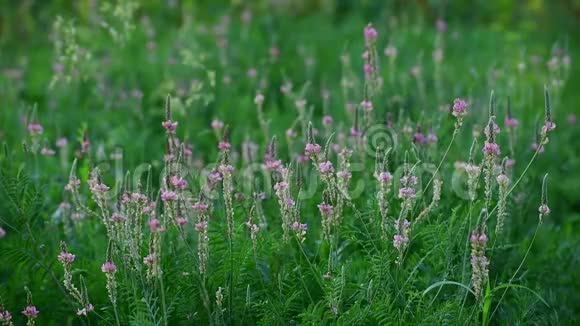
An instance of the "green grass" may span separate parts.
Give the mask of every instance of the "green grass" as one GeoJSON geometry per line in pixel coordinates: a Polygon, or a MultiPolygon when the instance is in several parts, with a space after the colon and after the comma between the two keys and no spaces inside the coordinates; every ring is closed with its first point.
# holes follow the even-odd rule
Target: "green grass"
{"type": "MultiPolygon", "coordinates": [[[[533,1],[520,6],[509,1],[481,2],[474,6],[413,3],[402,8],[394,2],[317,2],[287,10],[256,1],[250,26],[241,21],[243,6],[186,1],[173,9],[161,1],[144,1],[136,12],[125,17],[93,9],[86,0],[75,6],[56,0],[28,7],[6,3],[0,5],[6,22],[0,31],[0,141],[5,145],[0,155],[0,226],[7,234],[0,238],[0,304],[12,313],[15,325],[25,324],[26,285],[39,312],[38,325],[75,324],[168,325],[212,324],[263,325],[508,324],[577,324],[580,284],[577,279],[579,241],[575,231],[580,220],[578,126],[567,121],[568,114],[578,113],[577,22],[566,6],[533,1]],[[522,178],[509,196],[504,235],[495,234],[496,214],[487,222],[489,278],[479,301],[472,293],[469,237],[486,205],[482,176],[476,201],[466,200],[466,174],[453,163],[467,162],[474,137],[479,133],[474,162],[480,164],[491,89],[497,98],[498,145],[517,163],[507,173],[513,183],[522,178]],[[164,163],[167,141],[163,126],[166,95],[171,94],[172,119],[179,122],[176,137],[191,145],[192,157],[177,156],[191,196],[197,201],[205,189],[207,173],[226,159],[234,166],[234,231],[230,243],[227,228],[228,211],[221,184],[201,198],[210,204],[208,274],[199,273],[198,232],[193,227],[199,216],[185,203],[178,209],[159,200],[165,172],[175,168],[164,163]],[[113,194],[106,208],[111,211],[124,210],[119,201],[123,190],[140,191],[158,202],[156,213],[168,229],[153,235],[143,215],[137,262],[131,259],[125,231],[110,238],[99,214],[76,220],[58,205],[67,201],[75,209],[100,211],[87,186],[89,174],[96,166],[113,194]],[[324,239],[318,203],[329,200],[336,206],[344,198],[323,182],[311,163],[297,160],[307,141],[307,121],[319,130],[314,140],[324,147],[335,143],[352,148],[350,193],[331,239],[324,239]],[[417,163],[418,191],[429,183],[432,171],[441,163],[437,179],[444,181],[441,202],[413,229],[401,263],[393,245],[394,221],[402,211],[398,192],[405,162],[417,163]],[[281,179],[261,167],[271,136],[276,137],[278,159],[291,168],[291,197],[297,202],[299,222],[309,224],[304,243],[294,236],[283,242],[282,213],[272,186],[281,179]],[[383,88],[373,99],[374,111],[366,120],[357,105],[363,98],[363,27],[371,20],[379,33],[377,45],[383,88]],[[390,208],[387,238],[382,236],[375,178],[375,151],[392,147],[387,167],[395,177],[387,198],[390,208]],[[77,257],[70,270],[74,283],[96,308],[87,317],[75,315],[80,306],[63,285],[64,269],[57,260],[62,240],[77,257]],[[544,84],[550,89],[552,113],[557,126],[540,155],[530,148],[544,119],[544,84]],[[457,96],[469,100],[469,112],[460,131],[452,141],[455,120],[448,110],[457,96]],[[117,305],[111,304],[101,266],[110,257],[116,264],[117,305]],[[149,279],[142,258],[151,252],[159,240],[162,276],[149,279]],[[213,119],[224,120],[233,151],[225,158],[216,147],[223,134],[209,128],[213,119]],[[512,158],[505,120],[507,96],[519,125],[514,134],[512,158]],[[550,214],[538,225],[542,179],[547,172],[550,214]],[[546,63],[560,49],[571,58],[571,67],[550,72],[546,63]],[[438,136],[437,144],[413,144],[412,135],[419,127],[438,136]],[[269,122],[267,137],[262,129],[254,97],[259,92],[265,96],[264,115],[269,122]],[[77,200],[64,190],[72,170],[82,182],[77,200]],[[255,248],[246,221],[259,224],[261,208],[268,225],[260,225],[255,248]],[[45,128],[41,136],[31,136],[25,127],[34,119],[45,128]],[[53,25],[58,15],[75,28],[55,33],[53,25]],[[382,50],[391,43],[399,50],[392,65],[382,50]],[[348,134],[353,125],[366,132],[358,145],[348,134]],[[434,22],[442,12],[449,30],[438,34],[434,22]],[[431,56],[437,44],[444,48],[444,60],[436,65],[431,56]],[[295,101],[306,98],[308,111],[299,119],[295,101]],[[249,140],[257,144],[257,152],[248,158],[243,152],[249,140]],[[176,214],[190,219],[182,229],[170,221],[176,214]],[[65,62],[62,78],[55,81],[57,59],[65,62]],[[327,130],[320,121],[326,113],[335,119],[327,130]],[[98,23],[101,18],[113,27],[116,38],[98,23]],[[264,192],[267,198],[257,205],[252,192],[264,192]],[[416,64],[423,68],[418,80],[409,72],[416,64]],[[59,137],[67,137],[68,145],[59,149],[54,144],[59,137]],[[84,137],[90,141],[89,153],[80,152],[84,137]],[[54,157],[40,154],[42,147],[56,150],[54,157]],[[292,93],[284,95],[280,88],[291,81],[292,93]],[[285,132],[292,127],[298,136],[290,141],[285,132]],[[269,53],[273,45],[281,52],[274,60],[269,53]],[[358,115],[346,109],[351,103],[357,107],[358,115]],[[64,44],[60,60],[55,44],[64,44]],[[249,69],[257,70],[257,78],[248,77],[249,69]],[[386,128],[387,112],[394,126],[386,128]],[[224,302],[216,302],[221,287],[224,302]],[[553,79],[562,80],[562,87],[554,86],[553,79]],[[220,36],[220,24],[228,31],[220,36]],[[111,157],[121,151],[122,159],[111,157]]],[[[407,218],[412,222],[431,201],[432,187],[419,194],[407,218]]],[[[328,146],[329,158],[338,170],[338,155],[328,146]]],[[[496,206],[498,189],[494,184],[490,209],[496,206]]]]}

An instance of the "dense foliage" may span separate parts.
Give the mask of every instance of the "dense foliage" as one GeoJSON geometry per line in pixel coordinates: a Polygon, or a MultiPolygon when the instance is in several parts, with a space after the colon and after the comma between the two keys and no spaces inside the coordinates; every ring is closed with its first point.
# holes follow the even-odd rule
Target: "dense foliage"
{"type": "Polygon", "coordinates": [[[205,325],[260,325],[509,324],[577,324],[580,284],[577,278],[580,169],[577,122],[579,73],[575,65],[578,22],[560,6],[537,1],[518,7],[507,1],[491,2],[477,10],[436,1],[403,6],[396,1],[353,4],[342,1],[257,1],[247,6],[185,1],[79,1],[74,7],[57,1],[31,5],[1,4],[7,23],[1,32],[0,129],[0,324],[205,325]]]}

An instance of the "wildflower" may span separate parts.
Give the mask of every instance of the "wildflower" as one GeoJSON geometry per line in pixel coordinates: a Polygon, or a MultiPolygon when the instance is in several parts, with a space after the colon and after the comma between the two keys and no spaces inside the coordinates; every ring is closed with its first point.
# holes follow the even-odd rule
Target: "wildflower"
{"type": "Polygon", "coordinates": [[[399,189],[399,198],[402,199],[411,199],[416,197],[415,189],[411,187],[403,187],[399,189]]]}
{"type": "Polygon", "coordinates": [[[364,109],[368,111],[371,111],[373,108],[373,103],[371,101],[367,100],[363,100],[360,104],[360,106],[364,109]]]}
{"type": "Polygon", "coordinates": [[[195,228],[197,232],[202,232],[206,230],[208,226],[208,222],[207,221],[203,221],[195,224],[195,228]]]}
{"type": "Polygon", "coordinates": [[[167,120],[162,122],[162,126],[166,129],[167,133],[172,134],[174,134],[178,125],[178,122],[174,122],[170,120],[167,120]]]}
{"type": "Polygon", "coordinates": [[[206,211],[209,207],[210,206],[206,203],[199,201],[192,205],[192,208],[198,211],[206,211]]]}
{"type": "Polygon", "coordinates": [[[163,232],[164,230],[163,226],[161,225],[161,221],[158,219],[152,219],[148,222],[151,232],[163,232]]]}
{"type": "Polygon", "coordinates": [[[218,144],[218,149],[223,152],[226,152],[230,150],[231,148],[231,144],[229,142],[225,141],[220,141],[218,144]]]}
{"type": "Polygon", "coordinates": [[[104,273],[111,274],[116,273],[117,269],[116,265],[112,262],[110,261],[106,261],[101,267],[102,272],[104,273]]]}
{"type": "Polygon", "coordinates": [[[292,129],[290,128],[286,130],[286,136],[289,138],[294,138],[296,136],[296,132],[292,129]]]}
{"type": "Polygon", "coordinates": [[[222,176],[220,172],[216,170],[212,170],[208,175],[208,181],[212,184],[214,184],[222,180],[222,176]]]}
{"type": "Polygon", "coordinates": [[[31,319],[34,319],[38,317],[39,313],[39,312],[35,306],[29,305],[21,313],[31,319]]]}
{"type": "Polygon", "coordinates": [[[333,207],[325,202],[319,204],[318,207],[320,211],[323,216],[331,216],[333,213],[334,212],[333,207]]]}
{"type": "Polygon", "coordinates": [[[294,230],[299,241],[302,242],[305,240],[305,236],[308,229],[308,225],[304,223],[301,223],[297,221],[296,221],[292,223],[291,228],[294,230]]]}
{"type": "Polygon", "coordinates": [[[282,166],[282,161],[280,160],[266,160],[264,166],[265,164],[266,169],[273,171],[275,171],[279,170],[282,166]]]}
{"type": "Polygon", "coordinates": [[[508,116],[505,117],[504,123],[507,127],[512,128],[517,128],[519,124],[519,121],[516,119],[512,117],[508,116]]]}
{"type": "Polygon", "coordinates": [[[543,204],[539,206],[538,211],[542,216],[546,216],[550,214],[551,212],[551,211],[548,205],[544,204],[543,204]]]}
{"type": "Polygon", "coordinates": [[[177,193],[176,193],[172,191],[163,191],[161,195],[161,197],[162,201],[167,202],[175,201],[178,198],[177,193]]]}
{"type": "Polygon", "coordinates": [[[316,155],[314,154],[319,154],[321,151],[321,146],[317,144],[309,143],[305,145],[305,154],[309,156],[316,155]]]}
{"type": "Polygon", "coordinates": [[[483,287],[487,281],[488,277],[488,269],[489,261],[485,254],[486,244],[488,240],[487,236],[484,232],[480,232],[476,230],[471,233],[470,240],[472,249],[471,253],[472,279],[472,285],[474,289],[475,295],[480,300],[482,293],[483,287]]]}
{"type": "Polygon", "coordinates": [[[82,316],[87,316],[88,313],[94,310],[94,306],[93,305],[89,303],[87,306],[81,309],[77,310],[77,315],[79,316],[84,315],[82,316]]]}
{"type": "Polygon", "coordinates": [[[170,180],[172,185],[177,188],[180,189],[184,189],[186,188],[188,184],[186,180],[181,177],[173,175],[170,180]]]}
{"type": "Polygon", "coordinates": [[[498,144],[491,142],[485,142],[484,146],[482,149],[482,151],[485,155],[490,156],[499,156],[501,152],[498,144]]]}
{"type": "Polygon", "coordinates": [[[67,191],[73,191],[73,190],[78,188],[79,187],[81,182],[80,181],[76,176],[71,176],[67,185],[65,185],[64,189],[67,191]]]}
{"type": "Polygon", "coordinates": [[[2,306],[0,304],[0,324],[5,325],[12,325],[12,317],[11,313],[2,306]]]}
{"type": "Polygon", "coordinates": [[[211,123],[211,128],[215,130],[221,130],[224,126],[224,122],[220,120],[216,119],[213,119],[211,123]]]}
{"type": "Polygon", "coordinates": [[[545,121],[543,128],[542,126],[542,132],[544,133],[548,133],[546,132],[552,131],[556,128],[556,124],[552,121],[545,121]]]}
{"type": "Polygon", "coordinates": [[[353,126],[350,130],[350,135],[353,137],[358,137],[362,136],[362,131],[361,131],[354,127],[353,126]]]}
{"type": "Polygon", "coordinates": [[[418,131],[414,134],[413,138],[413,142],[416,143],[421,144],[426,142],[427,140],[427,138],[419,131],[418,131]]]}
{"type": "Polygon", "coordinates": [[[322,123],[327,126],[331,124],[332,124],[333,120],[332,116],[328,115],[325,115],[322,120],[322,123]]]}
{"type": "Polygon", "coordinates": [[[392,180],[392,176],[390,172],[386,171],[384,171],[379,173],[378,178],[379,182],[383,183],[387,183],[391,181],[392,180]]]}
{"type": "Polygon", "coordinates": [[[56,146],[59,148],[61,148],[67,146],[68,142],[67,138],[63,137],[59,138],[56,142],[56,146]]]}
{"type": "Polygon", "coordinates": [[[393,245],[396,249],[400,249],[401,248],[409,241],[408,237],[403,237],[403,236],[399,234],[395,234],[393,240],[393,245]]]}
{"type": "Polygon", "coordinates": [[[71,253],[63,251],[57,257],[59,262],[60,262],[64,265],[69,265],[73,263],[75,259],[75,255],[71,253]]]}
{"type": "Polygon", "coordinates": [[[6,236],[6,232],[1,226],[0,228],[0,238],[4,238],[6,236]]]}
{"type": "Polygon", "coordinates": [[[30,122],[27,127],[28,131],[31,135],[42,134],[43,130],[43,126],[37,122],[30,122]]]}
{"type": "Polygon", "coordinates": [[[376,41],[378,34],[376,30],[372,25],[370,22],[364,29],[364,35],[366,43],[369,44],[373,43],[376,41]]]}
{"type": "Polygon", "coordinates": [[[53,156],[57,153],[52,149],[47,147],[43,147],[40,152],[41,155],[46,156],[53,156]]]}
{"type": "Polygon", "coordinates": [[[112,214],[110,218],[112,222],[119,222],[127,219],[126,218],[124,215],[123,215],[117,212],[116,212],[112,214]]]}
{"type": "Polygon", "coordinates": [[[329,161],[325,161],[327,162],[323,162],[319,163],[319,169],[322,174],[325,174],[332,173],[334,170],[332,163],[329,161]]]}
{"type": "Polygon", "coordinates": [[[368,64],[365,64],[363,68],[364,72],[368,74],[372,73],[374,69],[372,65],[367,63],[368,64]]]}
{"type": "Polygon", "coordinates": [[[463,118],[467,113],[468,106],[465,100],[458,98],[457,97],[454,101],[452,109],[452,115],[459,119],[463,118]]]}
{"type": "Polygon", "coordinates": [[[150,254],[144,257],[143,261],[145,265],[149,265],[150,266],[154,263],[156,259],[156,255],[153,253],[150,254]]]}

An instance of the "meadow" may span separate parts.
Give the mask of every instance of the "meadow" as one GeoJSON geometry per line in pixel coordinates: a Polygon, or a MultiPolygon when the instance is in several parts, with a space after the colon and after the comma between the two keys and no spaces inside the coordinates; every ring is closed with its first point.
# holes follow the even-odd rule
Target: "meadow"
{"type": "Polygon", "coordinates": [[[572,1],[476,1],[471,5],[457,1],[238,1],[73,1],[2,2],[0,13],[0,325],[576,325],[580,320],[580,237],[580,153],[578,125],[580,74],[576,64],[579,52],[580,8],[572,1]]]}

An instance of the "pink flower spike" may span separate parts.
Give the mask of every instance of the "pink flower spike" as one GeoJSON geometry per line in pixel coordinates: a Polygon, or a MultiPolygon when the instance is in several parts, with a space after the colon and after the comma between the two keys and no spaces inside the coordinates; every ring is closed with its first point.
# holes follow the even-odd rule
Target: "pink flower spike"
{"type": "Polygon", "coordinates": [[[483,149],[482,147],[482,152],[487,155],[499,156],[501,154],[500,149],[498,144],[494,143],[485,142],[483,149]]]}
{"type": "Polygon", "coordinates": [[[58,261],[59,261],[63,264],[67,265],[73,263],[75,259],[75,255],[71,253],[65,252],[61,252],[58,256],[58,261]]]}
{"type": "Polygon", "coordinates": [[[329,161],[325,161],[327,162],[323,162],[319,163],[319,168],[321,173],[324,174],[328,174],[334,172],[334,169],[332,163],[329,161]]]}
{"type": "Polygon", "coordinates": [[[102,265],[101,269],[103,273],[112,274],[116,272],[117,271],[117,267],[116,266],[113,262],[109,261],[107,261],[102,265]]]}
{"type": "Polygon", "coordinates": [[[34,319],[38,317],[39,313],[39,312],[35,306],[27,306],[21,313],[29,318],[34,319]]]}
{"type": "Polygon", "coordinates": [[[211,128],[215,130],[219,130],[223,128],[224,126],[224,122],[220,120],[216,119],[214,119],[211,123],[211,128]]]}
{"type": "Polygon", "coordinates": [[[371,23],[369,23],[364,29],[364,35],[366,43],[369,44],[373,42],[377,39],[378,33],[371,23]]]}
{"type": "Polygon", "coordinates": [[[167,202],[174,201],[177,199],[177,195],[175,192],[171,191],[163,191],[161,195],[161,197],[162,201],[167,202]]]}
{"type": "Polygon", "coordinates": [[[317,144],[308,143],[305,147],[305,154],[310,156],[321,152],[321,146],[317,144]]]}
{"type": "Polygon", "coordinates": [[[166,129],[167,132],[171,134],[175,133],[176,129],[178,125],[178,122],[174,122],[170,120],[168,120],[162,122],[162,126],[166,129]]]}
{"type": "Polygon", "coordinates": [[[181,226],[183,226],[188,223],[188,219],[183,217],[180,217],[176,218],[176,223],[181,226]]]}
{"type": "Polygon", "coordinates": [[[231,148],[231,144],[229,142],[225,141],[220,141],[218,144],[218,149],[223,152],[226,152],[230,150],[231,148]]]}
{"type": "Polygon", "coordinates": [[[328,115],[325,115],[322,120],[322,123],[327,126],[331,124],[332,124],[333,120],[332,116],[328,115]]]}

